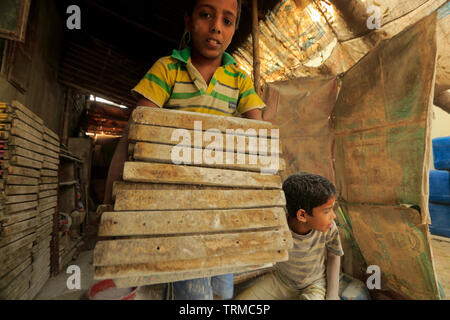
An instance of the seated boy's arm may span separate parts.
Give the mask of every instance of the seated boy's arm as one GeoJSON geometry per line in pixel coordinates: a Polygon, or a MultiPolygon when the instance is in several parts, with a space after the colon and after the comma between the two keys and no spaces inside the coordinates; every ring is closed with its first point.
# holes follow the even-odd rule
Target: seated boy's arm
{"type": "Polygon", "coordinates": [[[339,286],[340,264],[340,257],[334,254],[327,250],[327,287],[326,300],[340,300],[339,295],[339,286]]]}

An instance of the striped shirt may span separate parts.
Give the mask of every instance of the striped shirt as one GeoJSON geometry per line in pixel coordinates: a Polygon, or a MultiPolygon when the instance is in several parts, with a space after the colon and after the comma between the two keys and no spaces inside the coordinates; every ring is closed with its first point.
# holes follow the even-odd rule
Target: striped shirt
{"type": "Polygon", "coordinates": [[[275,275],[288,287],[295,290],[300,290],[305,288],[312,284],[317,283],[326,279],[326,262],[327,250],[336,255],[341,257],[344,253],[341,244],[338,230],[334,221],[332,227],[326,232],[322,232],[314,230],[305,235],[300,235],[291,231],[293,238],[293,247],[289,252],[289,260],[284,262],[277,263],[275,267],[275,275]]]}
{"type": "Polygon", "coordinates": [[[248,75],[235,65],[236,63],[232,56],[225,52],[222,57],[223,65],[217,68],[209,84],[206,83],[202,76],[192,63],[190,56],[190,48],[186,48],[180,51],[174,49],[172,55],[160,58],[150,69],[144,77],[132,91],[138,93],[158,106],[173,109],[229,116],[241,114],[253,109],[266,107],[263,102],[256,93],[252,81],[248,75]]]}

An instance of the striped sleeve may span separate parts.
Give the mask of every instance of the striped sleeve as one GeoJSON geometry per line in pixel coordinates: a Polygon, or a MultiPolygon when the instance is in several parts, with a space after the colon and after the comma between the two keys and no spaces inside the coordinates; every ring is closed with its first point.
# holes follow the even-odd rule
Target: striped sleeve
{"type": "Polygon", "coordinates": [[[164,105],[169,99],[171,95],[174,81],[175,81],[176,71],[169,69],[168,57],[164,57],[155,62],[154,64],[146,74],[140,81],[131,91],[138,93],[147,99],[151,101],[160,107],[163,107],[164,105]]]}
{"type": "Polygon", "coordinates": [[[254,109],[261,109],[265,107],[264,103],[255,91],[253,83],[250,77],[246,74],[240,73],[242,76],[239,77],[239,98],[237,107],[237,111],[241,114],[254,109]]]}
{"type": "Polygon", "coordinates": [[[341,243],[340,239],[339,230],[338,230],[335,222],[333,222],[333,225],[326,238],[326,248],[332,253],[337,256],[343,256],[344,254],[341,243]]]}

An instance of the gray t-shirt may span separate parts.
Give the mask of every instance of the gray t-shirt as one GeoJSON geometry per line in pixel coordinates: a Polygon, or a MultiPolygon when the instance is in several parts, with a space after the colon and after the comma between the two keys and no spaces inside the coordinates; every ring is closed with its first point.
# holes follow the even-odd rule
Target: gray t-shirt
{"type": "Polygon", "coordinates": [[[338,230],[334,221],[332,227],[326,232],[322,232],[315,230],[311,230],[307,235],[300,235],[291,231],[293,238],[293,247],[289,251],[289,260],[284,262],[280,262],[275,265],[275,275],[288,287],[295,290],[300,290],[305,288],[312,284],[326,279],[326,262],[327,250],[338,256],[342,256],[344,253],[342,248],[338,230]]]}

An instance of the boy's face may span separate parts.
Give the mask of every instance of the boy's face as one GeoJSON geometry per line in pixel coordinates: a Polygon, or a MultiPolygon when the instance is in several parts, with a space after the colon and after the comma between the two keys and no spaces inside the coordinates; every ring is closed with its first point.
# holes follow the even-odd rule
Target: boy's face
{"type": "Polygon", "coordinates": [[[191,32],[193,44],[196,54],[208,59],[221,59],[223,53],[230,44],[235,31],[235,26],[237,15],[237,0],[198,0],[191,17],[187,17],[185,22],[187,31],[191,32]]]}
{"type": "Polygon", "coordinates": [[[334,208],[336,197],[332,197],[324,204],[320,206],[313,208],[313,216],[305,213],[304,216],[305,222],[309,228],[323,232],[328,231],[332,226],[333,221],[336,217],[334,212],[334,208]]]}

